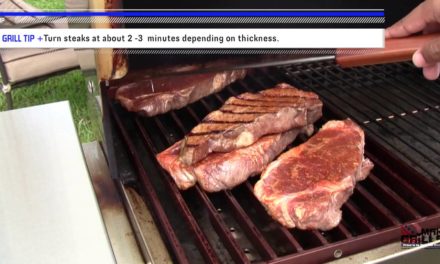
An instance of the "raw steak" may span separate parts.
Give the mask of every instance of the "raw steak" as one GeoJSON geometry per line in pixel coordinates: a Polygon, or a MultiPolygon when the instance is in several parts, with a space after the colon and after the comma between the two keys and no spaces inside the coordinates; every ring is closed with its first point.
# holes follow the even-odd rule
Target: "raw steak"
{"type": "Polygon", "coordinates": [[[279,154],[294,140],[301,129],[295,129],[279,134],[270,135],[263,137],[250,146],[232,151],[228,153],[212,153],[201,161],[193,165],[186,165],[180,160],[179,155],[181,143],[180,141],[170,147],[157,155],[157,159],[161,165],[171,176],[175,181],[178,187],[183,190],[191,187],[198,182],[204,191],[213,192],[232,188],[247,180],[248,177],[255,175],[261,172],[264,168],[270,162],[279,154]]]}
{"type": "Polygon", "coordinates": [[[342,213],[340,209],[353,192],[356,182],[365,179],[373,166],[372,162],[364,157],[364,131],[352,121],[348,119],[343,121],[329,121],[321,128],[319,132],[303,144],[284,153],[264,170],[259,181],[255,185],[254,192],[256,196],[266,208],[271,216],[285,226],[290,228],[330,230],[340,223],[342,213]]]}
{"type": "Polygon", "coordinates": [[[313,123],[322,116],[322,103],[319,98],[315,93],[303,91],[284,83],[278,85],[273,88],[256,93],[245,93],[228,99],[225,103],[219,110],[212,112],[205,117],[201,123],[192,129],[183,142],[181,156],[182,161],[188,165],[196,163],[206,157],[209,153],[216,152],[228,152],[233,150],[251,145],[264,135],[279,133],[295,128],[302,127],[313,123]]]}
{"type": "Polygon", "coordinates": [[[148,116],[153,116],[167,112],[171,110],[181,108],[206,96],[221,90],[226,86],[235,81],[244,78],[246,74],[246,70],[234,70],[232,71],[226,71],[215,73],[193,74],[177,75],[169,77],[163,77],[145,78],[119,87],[116,92],[115,97],[129,111],[139,112],[148,116]]]}

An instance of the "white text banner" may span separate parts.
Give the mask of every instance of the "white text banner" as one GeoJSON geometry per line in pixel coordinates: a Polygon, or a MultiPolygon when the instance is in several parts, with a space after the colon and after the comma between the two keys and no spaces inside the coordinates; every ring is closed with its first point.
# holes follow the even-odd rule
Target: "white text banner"
{"type": "Polygon", "coordinates": [[[384,44],[384,29],[378,29],[267,29],[241,29],[237,28],[231,29],[178,29],[163,28],[159,29],[49,29],[0,29],[1,38],[0,43],[0,48],[131,48],[154,49],[282,49],[307,48],[382,48],[384,44]]]}

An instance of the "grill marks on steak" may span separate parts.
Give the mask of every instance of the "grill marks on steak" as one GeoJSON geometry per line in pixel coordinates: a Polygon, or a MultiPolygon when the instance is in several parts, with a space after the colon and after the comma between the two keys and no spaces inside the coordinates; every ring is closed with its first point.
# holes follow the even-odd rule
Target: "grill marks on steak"
{"type": "Polygon", "coordinates": [[[188,165],[193,164],[203,159],[213,152],[227,152],[251,145],[264,135],[279,133],[295,128],[302,127],[313,123],[322,116],[322,103],[317,95],[311,92],[306,92],[295,88],[287,84],[280,84],[273,88],[256,93],[245,93],[228,99],[220,109],[209,114],[203,119],[202,123],[193,128],[182,143],[181,154],[181,158],[184,163],[188,165]]]}
{"type": "Polygon", "coordinates": [[[193,74],[178,75],[169,77],[162,77],[148,78],[141,80],[119,87],[116,93],[115,97],[127,110],[141,113],[148,116],[152,116],[164,113],[174,109],[179,109],[206,96],[221,90],[226,86],[235,81],[244,78],[246,74],[246,70],[235,70],[231,71],[226,71],[215,73],[193,74]]]}
{"type": "Polygon", "coordinates": [[[328,230],[338,225],[341,219],[341,207],[353,192],[356,182],[365,179],[374,165],[368,159],[364,158],[364,133],[360,127],[350,120],[330,121],[323,126],[319,132],[303,144],[286,152],[268,166],[261,175],[261,179],[256,183],[254,191],[256,196],[266,208],[271,216],[285,226],[291,228],[328,230]]]}
{"type": "Polygon", "coordinates": [[[157,159],[162,167],[169,173],[176,183],[179,188],[183,190],[190,188],[198,182],[205,191],[212,192],[233,188],[245,181],[251,176],[259,174],[264,168],[268,164],[290,144],[303,129],[294,129],[283,133],[265,136],[261,138],[253,144],[247,147],[234,150],[228,153],[212,153],[204,159],[192,165],[187,165],[183,163],[179,157],[181,142],[179,141],[164,151],[157,155],[157,159]]]}

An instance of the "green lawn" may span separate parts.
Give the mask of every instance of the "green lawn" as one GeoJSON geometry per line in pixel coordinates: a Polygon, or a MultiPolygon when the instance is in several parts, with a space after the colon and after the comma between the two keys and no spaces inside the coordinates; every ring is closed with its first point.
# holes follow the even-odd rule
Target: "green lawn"
{"type": "Polygon", "coordinates": [[[64,0],[26,0],[24,1],[38,8],[45,10],[64,9],[64,0]]]}
{"type": "MultiPolygon", "coordinates": [[[[87,105],[87,93],[85,81],[80,70],[75,70],[59,76],[51,77],[41,82],[16,89],[13,90],[13,94],[14,108],[24,107],[65,100],[69,100],[71,107],[73,116],[81,142],[88,142],[97,139],[97,122],[92,122],[92,119],[89,115],[87,105]]],[[[55,9],[64,9],[64,0],[28,0],[27,2],[38,8],[46,10],[55,9]]],[[[0,92],[0,111],[6,110],[4,94],[0,92]]]]}
{"type": "MultiPolygon", "coordinates": [[[[54,102],[65,100],[69,100],[71,107],[73,116],[81,142],[88,142],[92,141],[96,138],[95,133],[96,129],[93,125],[90,117],[89,116],[87,105],[87,91],[85,85],[85,81],[80,70],[74,70],[62,75],[51,77],[46,80],[27,86],[14,89],[12,93],[14,104],[14,108],[18,108],[54,102]]],[[[0,95],[0,110],[6,110],[5,99],[3,94],[0,95]]]]}

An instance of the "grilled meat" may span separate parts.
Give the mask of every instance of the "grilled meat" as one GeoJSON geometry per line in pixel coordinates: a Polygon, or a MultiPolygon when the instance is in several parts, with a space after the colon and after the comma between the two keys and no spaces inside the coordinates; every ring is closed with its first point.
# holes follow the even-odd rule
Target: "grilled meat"
{"type": "Polygon", "coordinates": [[[254,191],[256,196],[266,208],[271,216],[285,226],[291,228],[328,230],[338,225],[341,219],[341,207],[353,192],[356,182],[365,179],[373,166],[372,162],[364,157],[364,131],[350,120],[330,121],[323,126],[320,131],[303,144],[286,152],[268,166],[261,175],[261,179],[256,183],[254,191]]]}
{"type": "Polygon", "coordinates": [[[194,74],[178,75],[170,77],[163,77],[147,78],[121,86],[116,92],[115,98],[129,111],[139,112],[148,116],[153,116],[167,112],[175,109],[179,109],[210,94],[220,91],[226,86],[235,81],[244,78],[246,74],[246,70],[233,70],[214,73],[194,74]]]}
{"type": "Polygon", "coordinates": [[[301,127],[311,124],[321,117],[322,113],[322,103],[319,98],[315,93],[302,91],[287,84],[279,84],[273,88],[256,93],[245,93],[228,99],[220,109],[211,113],[204,118],[202,123],[193,128],[182,143],[181,160],[188,165],[193,164],[205,158],[209,153],[216,152],[228,152],[233,150],[251,145],[264,135],[279,133],[295,128],[301,127]]]}
{"type": "MultiPolygon", "coordinates": [[[[183,163],[179,157],[181,142],[176,143],[164,151],[157,155],[157,159],[162,167],[168,172],[175,181],[178,187],[183,190],[190,188],[198,182],[204,191],[213,192],[232,188],[247,180],[251,176],[255,175],[261,172],[268,163],[270,162],[279,154],[294,140],[301,129],[294,129],[283,133],[264,136],[250,146],[238,149],[228,153],[212,153],[201,161],[193,165],[187,165],[183,163]]],[[[305,132],[309,128],[303,129],[305,132]]]]}

